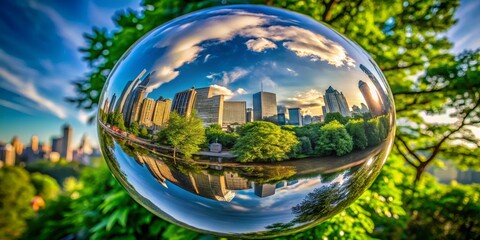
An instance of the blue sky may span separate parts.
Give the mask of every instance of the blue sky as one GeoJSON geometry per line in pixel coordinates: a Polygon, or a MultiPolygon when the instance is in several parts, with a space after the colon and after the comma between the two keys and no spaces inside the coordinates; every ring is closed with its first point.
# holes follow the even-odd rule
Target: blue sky
{"type": "MultiPolygon", "coordinates": [[[[0,140],[4,142],[10,141],[14,135],[18,135],[24,142],[28,142],[32,134],[38,135],[41,142],[50,141],[50,136],[60,135],[60,126],[66,121],[74,127],[75,146],[79,143],[81,136],[86,132],[96,144],[95,127],[85,123],[90,113],[79,110],[72,105],[64,101],[65,97],[74,96],[74,90],[70,82],[80,77],[88,71],[86,64],[82,61],[78,48],[84,45],[82,34],[90,31],[93,26],[113,28],[111,17],[115,11],[128,8],[138,9],[139,1],[128,1],[124,0],[112,1],[90,0],[55,1],[50,0],[42,1],[31,0],[27,1],[6,1],[0,9],[0,30],[2,34],[0,42],[0,140]]],[[[446,34],[455,44],[453,51],[458,53],[464,49],[472,49],[480,47],[480,33],[474,23],[480,22],[480,1],[461,1],[461,5],[456,14],[460,22],[446,34]]]]}

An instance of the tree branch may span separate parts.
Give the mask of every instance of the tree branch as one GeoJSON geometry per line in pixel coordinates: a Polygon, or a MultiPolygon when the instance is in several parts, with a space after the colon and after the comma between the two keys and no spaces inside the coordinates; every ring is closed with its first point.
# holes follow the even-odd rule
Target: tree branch
{"type": "Polygon", "coordinates": [[[399,144],[394,143],[395,146],[400,155],[406,160],[406,162],[415,168],[417,168],[417,166],[412,162],[410,160],[406,154],[402,152],[399,146],[397,145],[399,144]]]}
{"type": "Polygon", "coordinates": [[[395,136],[397,137],[406,149],[410,155],[412,155],[415,159],[419,161],[419,164],[422,164],[423,162],[417,154],[411,149],[410,148],[404,139],[401,138],[400,135],[395,136]]]}

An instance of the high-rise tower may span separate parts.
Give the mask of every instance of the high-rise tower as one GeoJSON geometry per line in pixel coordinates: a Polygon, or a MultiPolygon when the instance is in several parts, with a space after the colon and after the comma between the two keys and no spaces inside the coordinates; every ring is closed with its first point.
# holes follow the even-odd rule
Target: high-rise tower
{"type": "Polygon", "coordinates": [[[360,90],[367,104],[371,114],[373,118],[374,117],[382,115],[383,111],[380,101],[380,96],[379,98],[378,94],[376,100],[372,94],[371,90],[367,83],[361,80],[360,80],[358,84],[360,90]]]}
{"type": "Polygon", "coordinates": [[[268,92],[260,91],[260,92],[253,94],[253,105],[254,119],[255,121],[260,120],[266,120],[277,123],[278,119],[277,118],[277,110],[276,95],[277,94],[268,92]]]}

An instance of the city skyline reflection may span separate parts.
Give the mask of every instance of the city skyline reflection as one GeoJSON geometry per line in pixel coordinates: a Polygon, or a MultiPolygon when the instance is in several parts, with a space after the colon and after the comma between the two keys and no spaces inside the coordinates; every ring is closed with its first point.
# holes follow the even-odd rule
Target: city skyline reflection
{"type": "Polygon", "coordinates": [[[243,5],[203,10],[172,21],[155,29],[127,51],[110,74],[100,98],[98,117],[98,130],[103,153],[112,172],[135,200],[160,217],[194,230],[225,236],[260,238],[288,234],[318,224],[344,209],[366,190],[378,174],[391,148],[395,130],[395,111],[392,95],[385,78],[371,58],[359,46],[325,26],[304,16],[274,8],[243,5]]]}

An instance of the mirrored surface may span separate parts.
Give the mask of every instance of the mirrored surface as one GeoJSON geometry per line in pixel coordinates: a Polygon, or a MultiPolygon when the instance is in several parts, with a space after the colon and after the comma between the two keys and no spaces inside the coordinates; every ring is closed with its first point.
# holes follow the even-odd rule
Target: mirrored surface
{"type": "Polygon", "coordinates": [[[239,5],[204,10],[176,19],[153,30],[132,46],[122,57],[110,74],[101,96],[98,118],[98,130],[103,154],[114,175],[136,201],[160,217],[188,228],[218,235],[258,238],[289,234],[318,224],[334,215],[349,205],[367,189],[378,174],[391,148],[395,130],[395,113],[392,95],[383,74],[366,52],[357,45],[329,28],[305,16],[279,9],[256,6],[239,5]]]}

